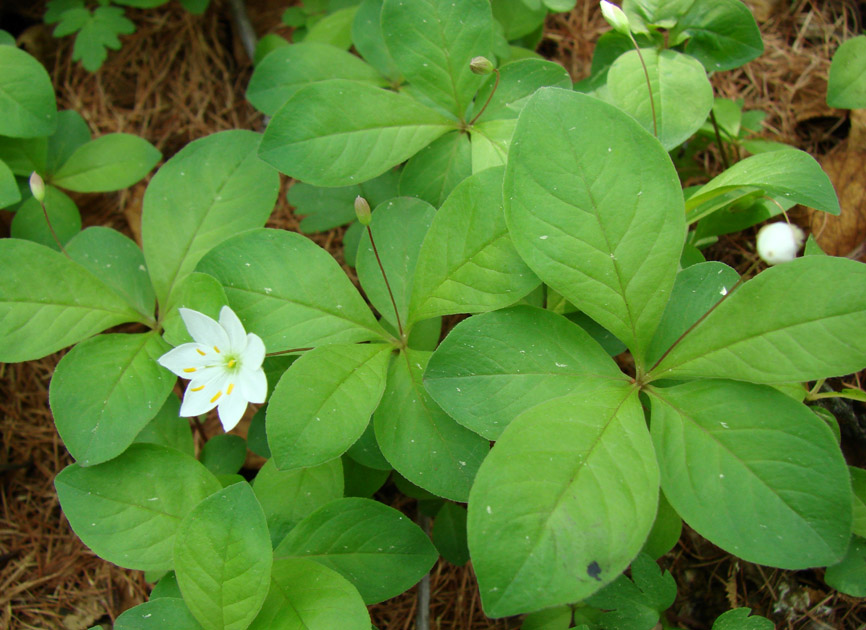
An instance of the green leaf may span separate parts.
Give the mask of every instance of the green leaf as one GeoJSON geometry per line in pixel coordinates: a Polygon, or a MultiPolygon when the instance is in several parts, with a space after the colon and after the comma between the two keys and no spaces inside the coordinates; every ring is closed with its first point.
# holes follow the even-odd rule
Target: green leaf
{"type": "Polygon", "coordinates": [[[348,7],[334,11],[310,26],[303,42],[314,42],[344,50],[350,48],[352,44],[352,27],[357,9],[357,7],[348,7]]]}
{"type": "Polygon", "coordinates": [[[478,120],[482,122],[503,119],[516,118],[530,97],[536,90],[547,86],[571,89],[572,83],[567,71],[560,64],[540,59],[521,59],[502,66],[499,72],[499,82],[491,98],[490,94],[496,84],[496,75],[490,75],[480,89],[476,97],[476,108],[481,109],[490,97],[489,102],[478,120]]]}
{"type": "Polygon", "coordinates": [[[209,4],[210,0],[179,0],[181,5],[188,11],[193,14],[200,15],[204,13],[209,4]]]}
{"type": "Polygon", "coordinates": [[[223,285],[232,307],[249,330],[261,336],[269,353],[333,343],[345,343],[381,339],[386,335],[374,318],[369,308],[336,261],[324,250],[302,235],[281,230],[261,229],[241,234],[223,243],[201,260],[198,270],[216,277],[223,285]]]}
{"type": "Polygon", "coordinates": [[[632,350],[639,368],[643,365],[647,348],[663,312],[674,281],[685,230],[681,188],[672,162],[656,140],[628,115],[592,97],[553,88],[542,88],[532,97],[519,118],[506,171],[504,190],[506,222],[517,251],[542,280],[620,339],[632,350]]]}
{"type": "Polygon", "coordinates": [[[829,74],[827,100],[828,105],[832,107],[851,109],[860,108],[866,108],[866,36],[861,35],[847,40],[836,50],[831,63],[829,74]]]}
{"type": "Polygon", "coordinates": [[[736,285],[740,278],[737,272],[723,263],[714,261],[694,264],[682,270],[678,274],[669,300],[654,338],[648,350],[648,362],[656,361],[684,334],[704,315],[714,307],[736,285]]]}
{"type": "Polygon", "coordinates": [[[853,493],[853,533],[858,536],[863,537],[866,535],[866,470],[857,467],[849,466],[853,493]]]}
{"type": "Polygon", "coordinates": [[[44,203],[45,211],[40,203],[33,197],[29,197],[18,209],[13,217],[10,233],[13,238],[24,239],[38,243],[57,251],[60,250],[54,235],[64,244],[79,232],[81,228],[81,216],[75,202],[60,190],[49,185],[46,189],[46,193],[44,203]],[[51,228],[46,220],[45,213],[46,211],[51,222],[51,228]]]}
{"type": "Polygon", "coordinates": [[[824,577],[825,582],[834,589],[853,597],[866,597],[866,540],[858,536],[853,536],[848,547],[845,557],[838,563],[827,567],[824,577]]]}
{"type": "Polygon", "coordinates": [[[295,525],[307,516],[324,505],[343,496],[343,468],[339,458],[322,465],[290,470],[278,470],[272,458],[258,472],[253,485],[253,489],[265,513],[272,542],[275,547],[295,525]]]}
{"type": "Polygon", "coordinates": [[[331,344],[309,351],[296,360],[283,376],[270,399],[267,412],[267,428],[268,442],[275,464],[283,470],[319,465],[339,457],[362,435],[382,396],[390,357],[393,347],[389,344],[331,344]]]}
{"type": "Polygon", "coordinates": [[[46,5],[46,11],[43,20],[46,24],[52,24],[57,22],[61,19],[62,13],[70,9],[84,7],[84,0],[47,0],[46,5]]]}
{"type": "Polygon", "coordinates": [[[8,165],[0,158],[0,209],[13,205],[20,201],[22,197],[14,175],[8,165]]]}
{"type": "Polygon", "coordinates": [[[9,238],[0,240],[0,268],[7,270],[0,278],[0,348],[0,362],[15,362],[36,359],[78,342],[117,324],[142,320],[140,315],[111,289],[83,267],[51,249],[29,241],[9,238]]]}
{"type": "Polygon", "coordinates": [[[218,321],[221,308],[229,302],[224,289],[217,279],[210,275],[197,272],[192,272],[179,282],[168,305],[164,310],[163,320],[164,338],[171,345],[176,346],[193,341],[179,312],[179,308],[183,307],[198,311],[218,321]]]}
{"type": "Polygon", "coordinates": [[[509,41],[514,41],[530,34],[543,25],[547,13],[546,8],[537,2],[532,6],[522,0],[492,0],[491,4],[493,15],[504,31],[505,38],[509,41]]]}
{"type": "Polygon", "coordinates": [[[772,630],[776,627],[773,622],[767,618],[756,615],[750,615],[751,609],[743,607],[730,610],[724,613],[717,618],[712,626],[712,630],[772,630]]]}
{"type": "Polygon", "coordinates": [[[503,165],[506,163],[510,146],[516,123],[515,119],[503,119],[480,122],[471,128],[472,172],[477,173],[487,169],[503,165]]]}
{"type": "Polygon", "coordinates": [[[786,202],[802,204],[835,215],[840,213],[839,203],[830,179],[815,159],[806,153],[795,149],[753,155],[738,162],[706,184],[690,197],[686,205],[688,223],[694,223],[719,207],[715,201],[716,197],[740,188],[750,188],[762,190],[767,194],[786,202]]]}
{"type": "MultiPolygon", "coordinates": [[[[308,215],[301,220],[300,229],[303,233],[319,232],[352,222],[356,219],[354,201],[357,196],[363,196],[373,208],[398,195],[400,172],[392,169],[373,179],[356,185],[334,188],[319,187],[296,181],[291,187],[287,195],[288,202],[295,207],[295,214],[308,215]]],[[[344,235],[344,248],[346,248],[346,239],[344,235]]]]}
{"type": "Polygon", "coordinates": [[[422,387],[422,375],[431,353],[407,350],[394,357],[389,370],[387,386],[374,418],[375,436],[384,456],[393,467],[411,482],[438,496],[461,502],[466,502],[477,470],[489,449],[488,441],[458,424],[439,407],[422,387]]]}
{"type": "Polygon", "coordinates": [[[57,124],[57,112],[53,87],[48,73],[36,59],[24,51],[12,46],[0,46],[0,111],[4,111],[0,123],[0,135],[22,138],[27,138],[52,135],[57,124]]]}
{"type": "Polygon", "coordinates": [[[452,502],[446,502],[436,515],[433,528],[432,539],[440,554],[452,564],[460,566],[465,565],[469,560],[469,552],[467,544],[467,536],[466,527],[467,513],[465,508],[452,502]]]}
{"type": "Polygon", "coordinates": [[[706,120],[713,105],[713,90],[703,66],[693,57],[671,50],[658,51],[651,48],[644,48],[641,52],[652,91],[652,105],[650,99],[644,67],[637,52],[632,50],[620,56],[612,65],[608,73],[607,85],[613,103],[632,116],[648,131],[656,135],[666,150],[671,150],[681,144],[699,130],[706,120]]]}
{"type": "Polygon", "coordinates": [[[267,596],[273,559],[265,516],[250,486],[245,483],[235,483],[213,494],[200,503],[186,516],[178,529],[174,547],[175,568],[179,585],[189,609],[200,623],[209,630],[245,630],[256,616],[267,596]]]}
{"type": "Polygon", "coordinates": [[[764,49],[759,29],[748,7],[738,0],[695,0],[684,15],[680,17],[670,35],[670,41],[678,43],[688,37],[684,49],[686,53],[695,57],[711,72],[716,72],[736,68],[760,56],[764,49]]]}
{"type": "Polygon", "coordinates": [[[371,85],[338,79],[334,79],[311,84],[298,90],[273,117],[265,133],[260,150],[261,158],[289,176],[319,186],[344,186],[369,180],[406,160],[434,140],[456,126],[452,120],[403,94],[384,90],[371,85]]]}
{"type": "Polygon", "coordinates": [[[563,317],[542,309],[526,306],[516,307],[475,316],[458,324],[440,345],[430,360],[424,378],[426,389],[441,407],[459,423],[489,439],[497,439],[513,418],[535,405],[571,392],[581,385],[596,387],[600,383],[614,379],[625,381],[625,377],[608,355],[586,332],[563,317]]]}
{"type": "Polygon", "coordinates": [[[263,225],[274,207],[279,185],[279,175],[258,159],[256,153],[260,140],[260,135],[247,131],[236,130],[221,132],[190,143],[165,163],[153,177],[144,196],[142,220],[143,249],[158,300],[164,306],[178,284],[193,270],[202,256],[230,236],[263,225]]]}
{"type": "Polygon", "coordinates": [[[48,141],[47,137],[27,138],[12,138],[0,136],[0,159],[9,167],[13,174],[23,177],[29,177],[32,172],[45,173],[47,160],[48,141]]]}
{"type": "MultiPolygon", "coordinates": [[[[526,615],[522,624],[519,630],[567,630],[574,627],[572,624],[573,611],[571,606],[562,606],[558,607],[550,608],[526,615]]],[[[577,626],[577,630],[580,630],[581,626],[577,626]]]]}
{"type": "Polygon", "coordinates": [[[380,17],[384,0],[362,0],[355,15],[352,27],[352,41],[356,49],[364,59],[393,84],[399,84],[402,80],[400,71],[395,64],[387,48],[383,37],[380,17]]]}
{"type": "Polygon", "coordinates": [[[176,395],[170,394],[161,408],[156,415],[138,434],[135,439],[135,443],[148,443],[173,448],[189,456],[195,456],[195,446],[189,421],[185,418],[180,417],[179,411],[180,407],[180,401],[176,395]]]}
{"type": "MultiPolygon", "coordinates": [[[[280,48],[286,47],[291,44],[285,37],[272,33],[268,33],[259,39],[256,44],[253,55],[254,73],[264,59],[272,52],[280,48]]],[[[251,100],[248,95],[247,99],[251,100]]]]}
{"type": "Polygon", "coordinates": [[[652,437],[662,474],[662,488],[670,503],[691,527],[715,544],[749,562],[789,569],[801,569],[837,562],[845,552],[851,530],[852,497],[846,464],[829,428],[806,407],[772,388],[746,383],[706,380],[652,391],[652,437]]]}
{"type": "Polygon", "coordinates": [[[377,443],[372,418],[364,432],[358,440],[350,448],[346,454],[358,463],[367,467],[379,470],[390,472],[392,467],[382,454],[377,443]]]}
{"type": "Polygon", "coordinates": [[[481,172],[462,182],[449,197],[434,219],[421,248],[416,268],[410,308],[410,323],[436,316],[460,313],[473,313],[500,308],[515,303],[538,285],[539,280],[518,255],[508,234],[502,208],[501,190],[503,170],[499,168],[481,172]]]}
{"type": "Polygon", "coordinates": [[[59,169],[50,180],[54,185],[78,192],[105,192],[119,190],[132,185],[145,176],[161,159],[161,153],[147,141],[137,136],[123,133],[115,133],[102,136],[79,147],[59,169]]]}
{"type": "Polygon", "coordinates": [[[153,332],[141,334],[119,334],[101,335],[84,341],[63,357],[57,366],[50,384],[49,399],[56,427],[71,455],[83,466],[98,464],[118,456],[132,443],[137,435],[159,411],[176,381],[175,377],[155,361],[171,348],[153,332]]]}
{"type": "Polygon", "coordinates": [[[348,497],[365,497],[369,498],[382,487],[390,475],[390,470],[379,470],[363,466],[350,457],[347,452],[342,458],[344,486],[344,494],[348,497]]]}
{"type": "Polygon", "coordinates": [[[384,319],[396,327],[394,305],[391,301],[392,294],[400,320],[409,330],[408,311],[413,289],[413,279],[422,242],[436,213],[435,209],[425,201],[408,197],[391,200],[375,208],[369,230],[373,232],[378,254],[374,252],[366,229],[362,235],[356,260],[356,266],[359,280],[368,298],[384,319]],[[383,273],[379,266],[379,260],[387,275],[388,284],[384,281],[383,273]]]}
{"type": "Polygon", "coordinates": [[[174,630],[202,630],[202,627],[190,612],[183,599],[174,597],[162,597],[136,606],[127,610],[116,619],[113,630],[159,630],[167,628],[174,630]]]}
{"type": "Polygon", "coordinates": [[[67,162],[77,149],[91,140],[90,128],[79,113],[73,110],[58,111],[57,129],[48,139],[48,153],[45,171],[49,178],[63,165],[67,162]]]}
{"type": "Polygon", "coordinates": [[[124,16],[124,10],[118,7],[100,6],[91,12],[84,8],[71,9],[64,12],[59,23],[52,34],[57,38],[77,32],[72,57],[73,61],[81,61],[84,68],[91,72],[96,72],[107,57],[107,49],[118,50],[121,45],[117,35],[135,33],[135,25],[124,16]]]}
{"type": "Polygon", "coordinates": [[[330,502],[307,517],[290,532],[274,552],[277,562],[282,558],[309,558],[339,573],[357,588],[366,604],[373,604],[400,594],[418,581],[432,567],[438,556],[427,535],[416,525],[398,511],[375,501],[359,498],[346,498],[330,502]]]}
{"type": "Polygon", "coordinates": [[[423,149],[408,161],[402,171],[400,182],[400,194],[404,196],[412,196],[423,200],[438,208],[454,188],[458,184],[472,173],[471,146],[467,135],[456,131],[452,131],[441,137],[423,149]]]}
{"type": "Polygon", "coordinates": [[[70,257],[97,277],[145,317],[149,319],[153,317],[155,305],[155,297],[145,264],[143,253],[131,239],[117,231],[106,227],[93,226],[75,235],[66,245],[66,250],[70,257]]]}
{"type": "Polygon", "coordinates": [[[761,383],[779,383],[814,380],[853,373],[866,366],[866,296],[862,291],[866,278],[866,267],[855,261],[840,258],[811,256],[766,269],[731,293],[689,331],[656,365],[650,373],[653,378],[711,377],[730,378],[761,383]]]}
{"type": "Polygon", "coordinates": [[[106,463],[86,468],[73,464],[64,469],[55,479],[55,486],[64,514],[75,532],[84,543],[102,558],[125,568],[150,571],[166,571],[173,567],[172,556],[176,532],[181,521],[201,500],[220,489],[219,481],[196,460],[173,449],[150,444],[134,444],[120,456],[106,463]]]}
{"type": "Polygon", "coordinates": [[[270,54],[257,65],[247,87],[246,96],[252,105],[267,115],[272,116],[301,88],[309,84],[330,79],[343,79],[361,82],[376,86],[387,84],[375,69],[354,55],[333,46],[307,41],[282,47],[270,54]]]}
{"type": "Polygon", "coordinates": [[[200,460],[204,466],[216,475],[228,475],[238,473],[242,467],[246,458],[246,440],[240,436],[229,434],[218,434],[209,439],[203,446],[200,456],[200,460]]]}
{"type": "Polygon", "coordinates": [[[631,579],[622,575],[585,601],[591,606],[606,610],[600,617],[599,622],[603,627],[611,627],[620,630],[648,630],[655,627],[664,611],[673,604],[677,594],[677,585],[669,571],[662,571],[653,559],[645,554],[640,554],[631,562],[631,579]]]}
{"type": "Polygon", "coordinates": [[[679,540],[682,532],[682,520],[667,500],[663,493],[660,489],[659,496],[658,509],[653,527],[643,547],[642,552],[657,560],[672,550],[679,540]]]}
{"type": "Polygon", "coordinates": [[[572,394],[538,405],[519,416],[506,428],[479,471],[469,499],[468,531],[469,546],[485,612],[495,618],[581,600],[616,578],[640,550],[652,526],[657,501],[658,469],[636,389],[626,383],[611,383],[595,387],[590,393],[572,394]]]}
{"type": "Polygon", "coordinates": [[[483,0],[417,0],[408,4],[397,0],[385,0],[382,7],[381,22],[383,36],[393,61],[411,85],[435,103],[461,119],[483,79],[471,71],[469,61],[476,56],[494,57],[492,49],[494,23],[489,3],[483,0]]]}
{"type": "Polygon", "coordinates": [[[660,26],[669,29],[676,24],[677,19],[686,12],[694,0],[623,0],[622,4],[623,10],[628,17],[632,27],[649,25],[660,26]]]}
{"type": "Polygon", "coordinates": [[[338,573],[316,562],[300,558],[279,558],[273,564],[270,591],[261,611],[249,628],[253,630],[332,630],[336,628],[343,630],[370,630],[370,616],[356,588],[338,573]]]}

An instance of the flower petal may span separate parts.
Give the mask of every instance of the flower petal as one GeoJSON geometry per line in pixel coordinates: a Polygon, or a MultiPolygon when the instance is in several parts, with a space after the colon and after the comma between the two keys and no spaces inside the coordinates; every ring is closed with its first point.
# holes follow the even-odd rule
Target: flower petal
{"type": "Polygon", "coordinates": [[[231,393],[222,396],[217,406],[217,409],[221,423],[225,431],[227,432],[234,428],[242,418],[247,407],[247,401],[243,396],[238,387],[235,387],[231,393]]]}
{"type": "Polygon", "coordinates": [[[238,382],[242,394],[249,402],[256,403],[261,403],[265,401],[267,394],[267,379],[262,367],[252,371],[243,368],[238,375],[238,382]]]}
{"type": "Polygon", "coordinates": [[[228,337],[230,351],[234,353],[243,353],[247,343],[246,332],[241,321],[231,308],[227,306],[222,306],[219,317],[219,323],[226,333],[228,337]]]}
{"type": "Polygon", "coordinates": [[[184,322],[189,333],[197,343],[207,346],[219,348],[224,351],[229,349],[230,345],[229,337],[221,325],[211,318],[204,314],[194,310],[185,308],[179,308],[179,312],[184,322]]]}
{"type": "Polygon", "coordinates": [[[244,367],[251,370],[259,369],[265,357],[265,346],[261,338],[257,335],[253,333],[248,333],[246,339],[246,348],[241,357],[241,362],[244,367]]]}
{"type": "Polygon", "coordinates": [[[159,357],[158,363],[180,377],[187,379],[193,378],[193,374],[209,365],[213,363],[208,361],[208,353],[212,356],[215,354],[211,347],[196,343],[187,343],[176,347],[159,357]]]}
{"type": "Polygon", "coordinates": [[[224,396],[228,383],[227,374],[223,371],[214,371],[214,377],[209,380],[198,385],[191,383],[187,386],[180,412],[180,416],[185,417],[197,416],[209,411],[218,405],[220,399],[224,396]]]}

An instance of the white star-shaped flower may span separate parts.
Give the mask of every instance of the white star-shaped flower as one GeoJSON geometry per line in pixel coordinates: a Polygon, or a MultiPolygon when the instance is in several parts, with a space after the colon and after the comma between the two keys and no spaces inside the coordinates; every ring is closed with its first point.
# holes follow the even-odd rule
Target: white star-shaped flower
{"type": "Polygon", "coordinates": [[[260,337],[252,333],[247,334],[237,315],[227,306],[222,306],[218,322],[195,310],[180,308],[179,312],[194,342],[180,345],[158,358],[160,364],[182,378],[190,380],[181,405],[180,416],[186,417],[202,415],[216,407],[224,430],[229,431],[239,423],[248,403],[264,403],[267,392],[267,381],[262,366],[266,348],[260,337]]]}

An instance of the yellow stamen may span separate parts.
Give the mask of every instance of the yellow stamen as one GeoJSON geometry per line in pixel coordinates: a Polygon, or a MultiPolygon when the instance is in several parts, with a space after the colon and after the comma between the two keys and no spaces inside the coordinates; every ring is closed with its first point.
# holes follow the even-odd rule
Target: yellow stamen
{"type": "Polygon", "coordinates": [[[185,368],[183,371],[186,373],[191,373],[196,371],[196,368],[185,368]]]}
{"type": "Polygon", "coordinates": [[[217,346],[213,346],[215,351],[218,353],[220,353],[220,351],[218,347],[217,346]]]}
{"type": "Polygon", "coordinates": [[[194,388],[191,388],[191,391],[197,392],[202,390],[206,386],[202,385],[194,388]]]}
{"type": "Polygon", "coordinates": [[[206,353],[203,351],[199,349],[196,349],[197,353],[201,355],[202,356],[206,356],[206,353]]]}
{"type": "Polygon", "coordinates": [[[218,391],[216,395],[214,395],[212,399],[209,401],[212,403],[216,402],[221,396],[222,395],[222,391],[218,391]]]}
{"type": "Polygon", "coordinates": [[[230,359],[227,365],[227,367],[231,368],[235,366],[237,362],[236,361],[235,359],[230,359]]]}
{"type": "Polygon", "coordinates": [[[227,389],[227,395],[230,395],[232,392],[234,387],[234,383],[230,383],[227,389]]]}

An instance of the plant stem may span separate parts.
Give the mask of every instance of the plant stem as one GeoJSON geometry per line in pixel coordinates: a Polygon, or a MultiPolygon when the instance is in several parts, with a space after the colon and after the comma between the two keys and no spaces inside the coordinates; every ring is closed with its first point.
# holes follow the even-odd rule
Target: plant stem
{"type": "Polygon", "coordinates": [[[60,250],[66,257],[71,259],[71,257],[66,250],[63,245],[55,231],[48,215],[46,207],[43,201],[39,200],[40,205],[43,211],[44,216],[47,224],[52,235],[60,250]]]}
{"type": "Polygon", "coordinates": [[[722,142],[720,131],[714,111],[711,108],[710,113],[710,117],[714,130],[717,144],[725,171],[729,168],[729,161],[722,142]]]}
{"type": "Polygon", "coordinates": [[[383,266],[375,243],[370,225],[366,225],[367,231],[369,236],[374,254],[382,274],[394,311],[400,339],[405,342],[405,337],[398,309],[387,275],[383,266]]]}
{"type": "MultiPolygon", "coordinates": [[[[419,584],[418,591],[418,600],[415,630],[429,630],[430,626],[430,574],[429,572],[424,575],[419,584]]],[[[424,532],[429,536],[431,528],[431,518],[421,513],[419,516],[419,524],[424,532]]]]}
{"type": "Polygon", "coordinates": [[[490,94],[487,99],[480,111],[475,115],[469,123],[468,126],[472,126],[484,112],[491,101],[493,96],[497,90],[500,80],[500,73],[498,69],[494,69],[493,71],[495,74],[495,82],[490,94]]]}
{"type": "Polygon", "coordinates": [[[315,349],[312,347],[305,347],[303,348],[295,348],[282,351],[272,352],[266,354],[265,356],[268,357],[277,356],[296,353],[308,351],[315,349]]]}
{"type": "Polygon", "coordinates": [[[658,138],[657,120],[653,94],[649,73],[640,49],[634,37],[629,32],[629,37],[636,51],[643,69],[649,94],[653,123],[654,136],[658,138]]]}

